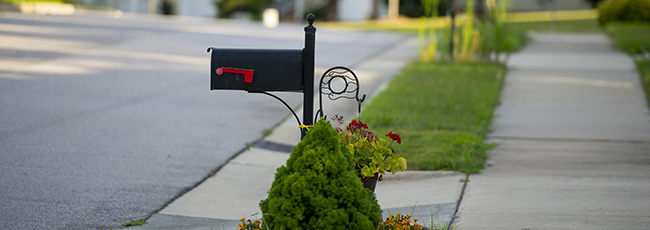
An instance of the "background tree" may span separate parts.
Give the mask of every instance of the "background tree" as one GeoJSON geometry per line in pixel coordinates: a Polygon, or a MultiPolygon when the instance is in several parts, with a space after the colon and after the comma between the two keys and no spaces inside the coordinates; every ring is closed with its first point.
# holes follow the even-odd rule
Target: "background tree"
{"type": "Polygon", "coordinates": [[[596,8],[600,2],[604,1],[602,0],[584,0],[587,2],[591,5],[592,8],[596,8]]]}
{"type": "Polygon", "coordinates": [[[250,12],[253,20],[260,20],[261,11],[264,7],[273,3],[273,0],[219,0],[221,1],[216,1],[216,5],[218,9],[220,19],[221,18],[230,18],[233,12],[240,11],[250,12]]]}

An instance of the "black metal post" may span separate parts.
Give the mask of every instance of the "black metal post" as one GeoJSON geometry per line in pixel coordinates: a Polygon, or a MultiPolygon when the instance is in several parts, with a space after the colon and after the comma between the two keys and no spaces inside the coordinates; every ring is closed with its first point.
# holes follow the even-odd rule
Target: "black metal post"
{"type": "MultiPolygon", "coordinates": [[[[315,49],[315,37],[316,29],[313,25],[315,18],[314,14],[309,14],[307,18],[309,25],[304,28],[305,33],[304,60],[304,70],[303,93],[304,91],[303,100],[303,125],[309,126],[313,124],[313,109],[314,83],[315,49]]],[[[307,129],[303,128],[301,131],[301,140],[306,135],[307,129]]]]}

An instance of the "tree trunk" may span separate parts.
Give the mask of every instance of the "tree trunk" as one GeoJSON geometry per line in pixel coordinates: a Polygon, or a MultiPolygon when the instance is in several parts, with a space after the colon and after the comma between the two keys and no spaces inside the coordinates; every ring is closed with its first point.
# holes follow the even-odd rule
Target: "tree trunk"
{"type": "Polygon", "coordinates": [[[379,0],[372,0],[372,9],[370,19],[378,19],[379,15],[377,14],[379,14],[378,10],[379,0]]]}

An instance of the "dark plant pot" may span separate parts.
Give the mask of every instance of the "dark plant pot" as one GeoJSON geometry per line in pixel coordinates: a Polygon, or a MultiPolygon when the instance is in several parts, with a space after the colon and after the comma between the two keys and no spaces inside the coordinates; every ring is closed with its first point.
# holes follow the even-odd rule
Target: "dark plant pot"
{"type": "Polygon", "coordinates": [[[374,173],[374,176],[369,178],[364,179],[361,174],[361,169],[355,167],[355,169],[357,173],[357,175],[361,180],[363,184],[363,187],[370,190],[370,191],[374,193],[375,188],[378,180],[379,180],[379,173],[374,173]]]}
{"type": "Polygon", "coordinates": [[[370,190],[370,191],[374,193],[375,188],[379,177],[379,173],[375,173],[374,176],[366,179],[361,178],[361,180],[363,183],[363,187],[370,190]]]}

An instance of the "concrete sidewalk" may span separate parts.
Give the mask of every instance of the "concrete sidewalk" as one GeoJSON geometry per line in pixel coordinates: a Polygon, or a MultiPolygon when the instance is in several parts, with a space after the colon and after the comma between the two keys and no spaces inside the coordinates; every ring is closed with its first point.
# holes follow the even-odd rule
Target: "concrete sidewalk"
{"type": "Polygon", "coordinates": [[[489,163],[495,166],[486,169],[482,174],[471,176],[459,209],[459,229],[650,229],[650,116],[638,75],[631,57],[611,47],[606,35],[580,35],[542,34],[534,37],[533,41],[520,52],[512,56],[509,62],[510,69],[493,125],[494,132],[489,135],[489,140],[500,143],[499,147],[492,151],[489,163]]]}
{"type": "MultiPolygon", "coordinates": [[[[197,229],[236,229],[240,218],[261,218],[259,202],[267,197],[267,192],[271,187],[276,169],[285,163],[293,147],[300,141],[300,134],[297,123],[292,115],[274,129],[273,133],[246,150],[230,161],[214,175],[195,188],[174,201],[147,220],[148,224],[127,229],[197,229]]],[[[376,195],[385,215],[399,213],[413,213],[414,218],[421,219],[420,223],[430,226],[433,220],[438,224],[445,224],[450,222],[455,211],[464,184],[461,180],[466,179],[463,173],[440,171],[410,171],[386,176],[383,181],[377,184],[376,195]]],[[[399,73],[408,61],[417,58],[417,37],[409,36],[386,49],[349,67],[360,77],[360,94],[367,94],[369,101],[377,92],[381,91],[390,79],[399,73]]],[[[324,100],[324,112],[329,117],[338,114],[348,118],[356,115],[357,105],[355,101],[347,100],[338,100],[334,102],[324,100]]],[[[317,81],[326,69],[317,69],[317,81]]],[[[299,109],[296,114],[303,114],[299,109]]]]}

